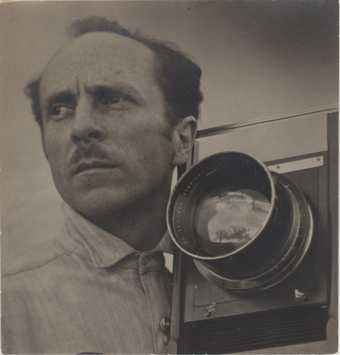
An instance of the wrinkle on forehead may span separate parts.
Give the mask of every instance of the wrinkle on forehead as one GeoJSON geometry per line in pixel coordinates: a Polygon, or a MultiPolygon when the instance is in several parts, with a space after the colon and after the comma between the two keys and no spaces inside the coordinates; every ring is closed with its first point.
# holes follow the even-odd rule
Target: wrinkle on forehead
{"type": "Polygon", "coordinates": [[[61,49],[52,59],[43,72],[41,79],[41,92],[46,94],[50,91],[71,89],[76,89],[76,83],[80,80],[85,83],[112,84],[117,81],[125,81],[139,85],[139,90],[146,90],[158,85],[155,75],[155,56],[151,49],[132,39],[110,33],[98,32],[94,32],[80,36],[61,49]]]}

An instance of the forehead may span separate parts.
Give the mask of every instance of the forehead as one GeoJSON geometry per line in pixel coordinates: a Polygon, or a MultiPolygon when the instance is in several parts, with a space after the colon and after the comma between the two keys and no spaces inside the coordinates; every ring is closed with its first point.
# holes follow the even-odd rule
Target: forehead
{"type": "Polygon", "coordinates": [[[149,90],[157,86],[155,75],[155,57],[152,51],[141,43],[129,38],[111,33],[98,32],[94,32],[80,36],[61,49],[52,59],[46,67],[41,77],[40,92],[43,97],[48,95],[56,91],[69,90],[76,87],[79,83],[92,85],[97,84],[113,84],[117,82],[126,82],[140,90],[149,90]]]}

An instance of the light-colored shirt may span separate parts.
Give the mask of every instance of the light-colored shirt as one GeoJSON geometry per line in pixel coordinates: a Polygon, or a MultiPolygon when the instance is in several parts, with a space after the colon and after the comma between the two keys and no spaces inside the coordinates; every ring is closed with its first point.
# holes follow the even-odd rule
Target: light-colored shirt
{"type": "Polygon", "coordinates": [[[152,251],[138,252],[122,240],[99,228],[69,208],[66,208],[64,230],[45,254],[16,270],[5,274],[2,281],[2,349],[3,353],[72,354],[83,352],[114,353],[166,353],[169,336],[164,326],[164,317],[169,317],[170,305],[170,275],[165,267],[161,244],[152,251]]]}

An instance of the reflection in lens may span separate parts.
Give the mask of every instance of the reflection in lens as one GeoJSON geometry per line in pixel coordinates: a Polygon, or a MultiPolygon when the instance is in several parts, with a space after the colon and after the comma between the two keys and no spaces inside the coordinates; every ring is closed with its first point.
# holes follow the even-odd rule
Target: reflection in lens
{"type": "Polygon", "coordinates": [[[230,253],[240,248],[255,238],[257,232],[261,229],[270,209],[270,202],[265,196],[257,191],[245,189],[234,191],[223,189],[212,193],[204,197],[198,204],[194,218],[194,223],[199,242],[202,249],[209,255],[215,256],[230,253]]]}

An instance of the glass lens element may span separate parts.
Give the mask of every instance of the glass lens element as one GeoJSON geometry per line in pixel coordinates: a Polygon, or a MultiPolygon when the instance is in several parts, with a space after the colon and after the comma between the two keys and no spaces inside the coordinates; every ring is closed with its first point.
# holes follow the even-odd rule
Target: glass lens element
{"type": "Polygon", "coordinates": [[[233,252],[240,248],[254,239],[258,232],[262,227],[269,212],[271,204],[269,200],[260,192],[248,189],[243,189],[235,191],[231,191],[224,188],[205,196],[199,201],[194,218],[194,224],[199,243],[204,252],[210,255],[217,256],[233,252]]]}

